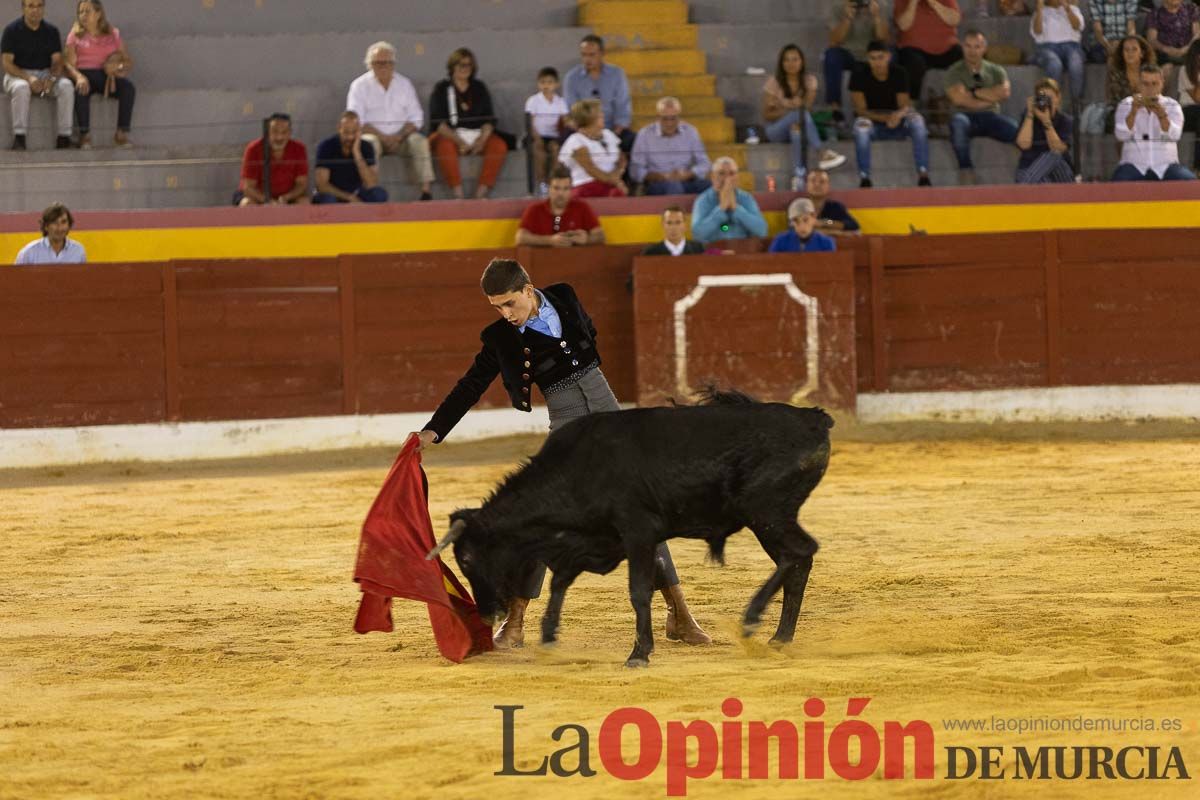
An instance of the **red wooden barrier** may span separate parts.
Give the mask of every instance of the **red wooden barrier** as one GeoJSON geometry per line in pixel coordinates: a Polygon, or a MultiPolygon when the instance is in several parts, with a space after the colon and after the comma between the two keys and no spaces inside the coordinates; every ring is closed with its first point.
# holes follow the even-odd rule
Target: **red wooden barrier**
{"type": "MultiPolygon", "coordinates": [[[[576,286],[599,330],[606,374],[621,401],[657,402],[680,393],[675,376],[674,303],[693,289],[701,273],[786,273],[821,305],[821,385],[813,401],[851,407],[857,391],[896,391],[1125,383],[1200,382],[1199,270],[1200,231],[1075,231],[976,235],[841,238],[837,256],[750,255],[636,259],[640,276],[636,298],[625,288],[640,248],[632,246],[343,256],[337,259],[212,261],[0,268],[0,428],[430,410],[454,384],[478,349],[478,331],[494,319],[478,287],[479,276],[491,256],[519,256],[539,285],[565,280],[576,286]]],[[[738,289],[714,288],[686,313],[689,387],[707,377],[770,398],[787,398],[808,380],[805,312],[780,286],[738,289]]],[[[493,386],[481,405],[507,407],[505,393],[493,386]]]]}
{"type": "Polygon", "coordinates": [[[854,409],[856,395],[854,329],[853,255],[848,253],[835,254],[639,257],[634,260],[638,399],[641,404],[658,405],[673,397],[686,402],[693,391],[710,383],[726,388],[737,388],[764,399],[854,409]]]}

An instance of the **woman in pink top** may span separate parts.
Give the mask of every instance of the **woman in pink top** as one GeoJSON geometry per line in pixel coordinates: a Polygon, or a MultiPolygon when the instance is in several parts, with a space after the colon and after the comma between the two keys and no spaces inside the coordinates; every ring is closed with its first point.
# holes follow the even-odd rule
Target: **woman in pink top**
{"type": "Polygon", "coordinates": [[[136,92],[134,86],[127,78],[133,63],[117,29],[108,22],[101,0],[80,0],[77,7],[77,19],[67,38],[65,50],[65,61],[68,72],[76,83],[75,108],[80,134],[80,148],[90,150],[90,92],[96,92],[108,97],[115,96],[118,102],[118,121],[114,141],[119,148],[131,146],[128,136],[136,92]]]}

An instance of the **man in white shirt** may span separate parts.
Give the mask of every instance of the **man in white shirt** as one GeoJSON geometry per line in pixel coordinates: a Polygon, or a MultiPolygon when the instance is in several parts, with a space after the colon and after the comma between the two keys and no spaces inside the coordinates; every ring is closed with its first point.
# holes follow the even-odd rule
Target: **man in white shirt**
{"type": "Polygon", "coordinates": [[[1116,138],[1123,143],[1121,162],[1112,177],[1113,181],[1163,180],[1193,180],[1197,177],[1179,163],[1177,143],[1181,136],[1183,127],[1183,113],[1179,102],[1162,94],[1164,80],[1161,67],[1144,63],[1139,74],[1139,92],[1122,100],[1115,113],[1114,127],[1116,138]]]}
{"type": "Polygon", "coordinates": [[[20,265],[65,264],[78,264],[87,262],[85,250],[79,243],[69,239],[68,235],[74,223],[73,216],[67,207],[60,203],[55,203],[45,209],[42,215],[41,224],[42,238],[33,241],[22,248],[14,263],[20,265]]]}
{"type": "Polygon", "coordinates": [[[415,178],[421,188],[420,200],[432,200],[431,187],[434,177],[428,141],[420,131],[425,122],[423,110],[411,81],[395,72],[396,48],[388,42],[377,42],[368,48],[365,61],[368,71],[354,80],[349,87],[346,108],[357,113],[363,125],[363,138],[371,142],[377,155],[397,154],[408,158],[415,178]]]}

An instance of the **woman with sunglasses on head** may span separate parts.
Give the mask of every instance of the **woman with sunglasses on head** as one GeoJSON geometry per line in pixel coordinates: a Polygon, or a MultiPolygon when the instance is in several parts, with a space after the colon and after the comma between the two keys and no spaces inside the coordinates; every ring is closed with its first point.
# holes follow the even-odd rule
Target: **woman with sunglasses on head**
{"type": "Polygon", "coordinates": [[[79,146],[83,149],[90,149],[92,145],[90,134],[90,96],[93,92],[118,101],[118,121],[113,143],[118,147],[130,147],[129,134],[136,91],[128,76],[133,66],[133,62],[117,28],[111,25],[107,19],[102,0],[80,0],[77,6],[77,18],[66,40],[64,59],[68,73],[75,83],[75,112],[80,134],[79,146]]]}

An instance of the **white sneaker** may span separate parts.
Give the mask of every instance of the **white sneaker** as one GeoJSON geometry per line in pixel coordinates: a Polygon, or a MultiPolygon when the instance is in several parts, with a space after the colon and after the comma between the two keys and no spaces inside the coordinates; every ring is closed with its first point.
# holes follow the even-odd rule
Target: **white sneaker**
{"type": "Polygon", "coordinates": [[[819,167],[824,170],[832,170],[844,164],[847,160],[846,156],[831,149],[825,149],[820,152],[819,157],[819,167]]]}

